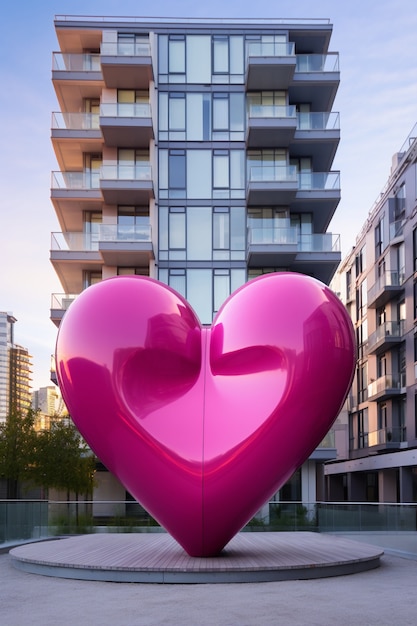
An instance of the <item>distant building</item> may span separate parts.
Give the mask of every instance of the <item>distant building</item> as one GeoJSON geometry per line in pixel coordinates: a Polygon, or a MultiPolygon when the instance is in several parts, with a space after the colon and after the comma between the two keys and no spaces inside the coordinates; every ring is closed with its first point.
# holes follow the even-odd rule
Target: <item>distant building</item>
{"type": "Polygon", "coordinates": [[[32,393],[32,408],[38,412],[36,427],[41,430],[49,428],[51,417],[62,417],[67,412],[58,386],[52,385],[51,386],[43,387],[37,390],[32,393]]]}
{"type": "Polygon", "coordinates": [[[27,349],[14,343],[14,325],[17,320],[10,312],[0,312],[0,423],[5,421],[8,415],[12,412],[25,412],[31,407],[31,376],[32,370],[31,357],[27,349]]]}
{"type": "Polygon", "coordinates": [[[333,500],[396,502],[417,502],[417,128],[416,124],[399,152],[393,158],[391,173],[387,182],[357,238],[355,247],[342,263],[332,284],[346,305],[356,329],[357,351],[356,374],[346,407],[338,419],[335,428],[338,461],[329,461],[325,467],[327,498],[333,500]]]}

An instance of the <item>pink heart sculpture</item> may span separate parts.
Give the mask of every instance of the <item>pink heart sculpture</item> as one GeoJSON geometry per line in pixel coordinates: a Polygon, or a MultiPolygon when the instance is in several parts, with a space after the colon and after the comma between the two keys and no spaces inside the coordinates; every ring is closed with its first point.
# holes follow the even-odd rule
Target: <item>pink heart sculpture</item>
{"type": "Polygon", "coordinates": [[[147,277],[127,276],[108,279],[85,290],[68,309],[59,329],[56,351],[57,379],[72,419],[99,459],[158,522],[193,556],[216,555],[291,476],[323,439],[341,409],[352,381],[355,358],[354,334],[351,321],[342,303],[328,287],[312,278],[294,273],[274,273],[252,280],[232,294],[219,311],[210,327],[202,327],[190,305],[168,286],[147,277]]]}

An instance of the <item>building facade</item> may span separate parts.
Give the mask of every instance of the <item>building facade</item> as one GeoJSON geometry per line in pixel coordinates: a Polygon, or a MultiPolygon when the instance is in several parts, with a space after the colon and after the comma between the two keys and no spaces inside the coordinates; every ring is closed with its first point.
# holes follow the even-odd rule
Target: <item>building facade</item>
{"type": "MultiPolygon", "coordinates": [[[[332,109],[340,79],[337,53],[328,51],[333,27],[327,20],[153,20],[149,18],[90,18],[58,16],[54,22],[60,51],[53,53],[52,80],[60,109],[52,115],[52,141],[60,171],[52,172],[51,198],[62,232],[52,234],[51,260],[65,292],[52,295],[51,317],[57,327],[66,309],[82,290],[102,279],[125,274],[148,275],[172,286],[190,302],[204,324],[209,324],[224,301],[234,290],[253,277],[272,271],[294,271],[306,273],[328,284],[340,261],[340,238],[326,231],[340,200],[340,175],[331,169],[340,138],[339,114],[332,109]]],[[[288,494],[315,500],[317,482],[309,477],[317,464],[335,453],[326,443],[295,477],[288,494]]]]}
{"type": "Polygon", "coordinates": [[[32,370],[31,357],[27,349],[19,345],[14,342],[14,325],[17,320],[11,312],[0,312],[0,423],[5,422],[8,416],[11,412],[18,413],[25,412],[31,407],[31,376],[32,370]]]}
{"type": "Polygon", "coordinates": [[[335,290],[339,291],[355,325],[358,351],[356,373],[345,411],[340,416],[336,425],[338,436],[338,460],[327,464],[325,469],[328,499],[333,500],[396,502],[417,502],[417,216],[417,124],[393,159],[390,176],[357,238],[355,247],[342,263],[334,280],[335,290]]]}

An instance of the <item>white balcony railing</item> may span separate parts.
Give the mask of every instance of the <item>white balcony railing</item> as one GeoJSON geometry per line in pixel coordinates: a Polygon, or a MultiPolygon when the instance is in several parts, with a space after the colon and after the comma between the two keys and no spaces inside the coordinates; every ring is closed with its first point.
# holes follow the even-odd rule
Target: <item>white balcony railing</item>
{"type": "Polygon", "coordinates": [[[341,248],[340,241],[340,235],[328,233],[308,234],[300,234],[298,227],[279,228],[255,227],[248,228],[248,245],[253,245],[257,244],[266,245],[292,245],[296,247],[297,251],[304,252],[340,252],[341,248]]]}

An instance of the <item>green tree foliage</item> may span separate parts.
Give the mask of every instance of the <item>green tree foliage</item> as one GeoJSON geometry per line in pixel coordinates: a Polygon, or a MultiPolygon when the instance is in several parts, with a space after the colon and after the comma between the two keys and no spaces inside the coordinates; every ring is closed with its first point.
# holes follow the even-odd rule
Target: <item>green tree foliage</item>
{"type": "Polygon", "coordinates": [[[54,488],[65,491],[69,500],[71,494],[75,494],[76,499],[81,495],[91,496],[94,483],[95,459],[70,420],[59,418],[52,419],[50,429],[37,432],[34,427],[36,413],[30,409],[26,415],[10,415],[4,424],[0,426],[0,477],[5,478],[7,482],[7,498],[14,499],[19,497],[19,486],[24,483],[39,486],[45,489],[54,488]]]}
{"type": "Polygon", "coordinates": [[[34,447],[36,435],[34,429],[34,424],[36,413],[30,409],[25,416],[18,413],[13,413],[9,415],[5,423],[0,425],[0,477],[5,478],[7,482],[7,499],[13,499],[19,497],[19,485],[29,479],[32,471],[32,455],[34,447]]]}
{"type": "Polygon", "coordinates": [[[53,488],[66,491],[68,500],[72,492],[77,498],[81,494],[91,496],[94,482],[95,461],[94,457],[80,436],[74,425],[67,419],[53,419],[50,429],[40,432],[37,437],[33,458],[34,462],[31,480],[36,484],[48,488],[53,488]]]}

